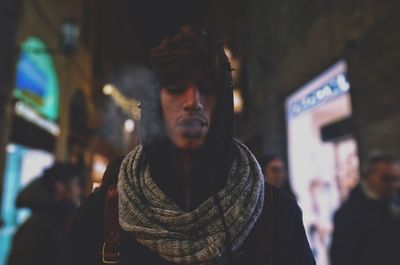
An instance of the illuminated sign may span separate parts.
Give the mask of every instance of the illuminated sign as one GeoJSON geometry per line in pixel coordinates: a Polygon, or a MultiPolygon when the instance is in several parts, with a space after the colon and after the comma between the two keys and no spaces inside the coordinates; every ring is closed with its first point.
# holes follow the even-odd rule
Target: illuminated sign
{"type": "Polygon", "coordinates": [[[287,146],[289,177],[290,184],[296,195],[296,199],[303,212],[303,221],[306,233],[317,264],[322,265],[329,265],[329,250],[334,223],[333,218],[334,214],[352,187],[358,183],[358,170],[357,144],[351,134],[345,134],[341,131],[340,136],[328,141],[324,140],[324,130],[329,126],[337,125],[339,122],[348,121],[352,115],[350,84],[347,78],[347,65],[345,61],[340,61],[302,86],[294,93],[287,98],[285,103],[287,136],[287,146]]]}
{"type": "Polygon", "coordinates": [[[340,74],[335,77],[326,84],[318,88],[306,95],[301,99],[295,102],[290,105],[290,113],[293,115],[297,115],[314,107],[315,107],[329,99],[335,98],[337,96],[346,93],[350,88],[348,80],[345,74],[340,74]]]}
{"type": "Polygon", "coordinates": [[[58,126],[53,122],[50,121],[43,118],[39,115],[31,108],[27,105],[21,102],[17,102],[15,106],[15,113],[26,120],[35,124],[41,128],[54,135],[57,136],[60,134],[60,130],[58,126]]]}
{"type": "Polygon", "coordinates": [[[21,52],[17,66],[16,75],[15,87],[12,95],[19,100],[27,104],[43,117],[54,121],[58,119],[59,109],[59,90],[58,81],[55,68],[51,57],[47,52],[47,47],[41,40],[35,37],[31,37],[21,44],[21,52]]]}

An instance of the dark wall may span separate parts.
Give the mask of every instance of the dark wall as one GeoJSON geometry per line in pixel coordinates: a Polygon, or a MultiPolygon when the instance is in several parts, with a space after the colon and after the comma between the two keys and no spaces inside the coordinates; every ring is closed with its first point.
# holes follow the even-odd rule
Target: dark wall
{"type": "Polygon", "coordinates": [[[273,0],[251,0],[244,14],[243,24],[238,30],[240,34],[238,40],[242,53],[242,60],[246,60],[249,74],[248,90],[250,96],[248,108],[251,115],[243,122],[240,134],[247,138],[262,134],[264,152],[286,153],[286,136],[284,106],[284,99],[302,85],[316,76],[339,60],[344,59],[348,62],[354,117],[356,128],[355,132],[359,147],[361,157],[368,151],[376,149],[388,149],[392,152],[399,153],[400,104],[398,104],[400,96],[399,54],[400,31],[399,1],[391,0],[374,0],[357,1],[335,0],[323,1],[315,0],[303,1],[273,0]]]}
{"type": "Polygon", "coordinates": [[[379,20],[370,27],[353,47],[354,52],[349,52],[348,59],[350,71],[349,72],[352,84],[352,101],[354,110],[356,134],[360,151],[362,154],[374,149],[380,149],[385,150],[396,155],[400,155],[400,54],[399,50],[400,44],[400,14],[392,14],[394,15],[384,17],[379,20]]]}
{"type": "Polygon", "coordinates": [[[124,65],[135,63],[146,63],[149,55],[150,49],[155,46],[163,36],[171,32],[175,32],[181,26],[188,23],[201,23],[204,17],[204,9],[202,1],[195,0],[190,2],[181,0],[161,1],[163,0],[127,0],[111,1],[103,0],[98,2],[97,6],[96,21],[96,52],[98,63],[94,62],[94,67],[98,74],[109,74],[124,65]]]}

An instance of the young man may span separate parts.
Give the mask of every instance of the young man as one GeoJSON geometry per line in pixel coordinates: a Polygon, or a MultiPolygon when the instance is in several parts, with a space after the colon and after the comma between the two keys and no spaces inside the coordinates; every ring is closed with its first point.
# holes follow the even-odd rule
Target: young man
{"type": "Polygon", "coordinates": [[[331,250],[331,265],[366,265],[379,264],[392,265],[400,263],[400,254],[399,250],[400,240],[400,215],[398,202],[400,178],[400,171],[399,164],[391,157],[384,154],[377,154],[372,156],[368,159],[365,172],[360,184],[356,188],[351,191],[349,198],[337,212],[335,216],[335,225],[331,250]]]}
{"type": "Polygon", "coordinates": [[[231,68],[222,46],[205,32],[190,26],[185,26],[175,35],[164,39],[151,53],[151,62],[156,78],[156,85],[147,89],[142,99],[142,129],[141,144],[123,159],[121,166],[113,164],[107,170],[105,183],[113,183],[107,178],[118,174],[118,189],[114,192],[119,196],[117,231],[103,234],[109,223],[108,199],[112,193],[106,184],[83,204],[76,218],[72,235],[76,264],[99,264],[116,261],[122,264],[276,264],[315,264],[301,223],[301,211],[293,200],[270,186],[265,188],[263,175],[257,162],[247,147],[233,139],[233,104],[231,68]]]}

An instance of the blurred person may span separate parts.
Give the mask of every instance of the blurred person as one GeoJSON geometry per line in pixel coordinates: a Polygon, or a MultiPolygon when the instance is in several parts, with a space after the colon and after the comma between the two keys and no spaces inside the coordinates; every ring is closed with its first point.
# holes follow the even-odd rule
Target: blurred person
{"type": "Polygon", "coordinates": [[[121,160],[108,166],[99,190],[91,194],[79,209],[72,226],[72,240],[74,264],[90,265],[107,263],[155,265],[160,264],[268,264],[315,264],[306,238],[299,208],[294,200],[277,189],[265,184],[259,164],[245,145],[233,139],[233,104],[231,67],[221,44],[203,30],[184,25],[176,35],[166,37],[151,53],[151,63],[154,73],[154,87],[148,86],[145,91],[150,94],[142,98],[141,144],[121,160]]]}
{"type": "Polygon", "coordinates": [[[49,265],[68,264],[66,261],[67,232],[72,216],[80,202],[81,194],[80,175],[78,170],[73,166],[63,163],[57,162],[52,166],[45,170],[42,176],[32,182],[18,194],[16,203],[18,208],[30,208],[32,212],[31,216],[19,227],[13,239],[11,251],[8,260],[8,265],[49,265]]]}
{"type": "Polygon", "coordinates": [[[283,190],[292,196],[295,197],[290,185],[288,179],[285,163],[283,161],[279,156],[272,154],[268,154],[261,157],[260,162],[261,167],[262,167],[265,179],[266,182],[274,186],[283,190]]]}
{"type": "Polygon", "coordinates": [[[351,191],[349,198],[337,212],[335,216],[333,239],[331,247],[331,265],[359,265],[380,264],[385,265],[400,264],[400,219],[398,213],[398,192],[400,177],[400,170],[399,163],[389,156],[384,154],[375,154],[370,156],[367,162],[364,174],[359,185],[351,191]]]}

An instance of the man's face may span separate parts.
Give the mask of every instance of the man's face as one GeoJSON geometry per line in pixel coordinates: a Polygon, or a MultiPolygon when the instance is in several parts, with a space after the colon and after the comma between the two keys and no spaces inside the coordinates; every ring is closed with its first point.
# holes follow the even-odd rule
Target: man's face
{"type": "Polygon", "coordinates": [[[160,96],[164,122],[168,136],[176,147],[185,150],[194,150],[203,146],[206,140],[209,130],[216,102],[216,95],[212,93],[213,89],[212,84],[207,82],[205,78],[191,78],[186,81],[162,88],[160,96]]]}
{"type": "Polygon", "coordinates": [[[376,192],[380,197],[385,198],[393,196],[399,187],[400,181],[400,166],[394,163],[380,162],[375,167],[373,171],[367,179],[367,182],[374,192],[376,192]]]}
{"type": "Polygon", "coordinates": [[[285,166],[282,160],[277,158],[270,161],[266,166],[264,170],[264,174],[266,178],[267,182],[277,187],[281,187],[284,183],[286,176],[285,166]]]}

